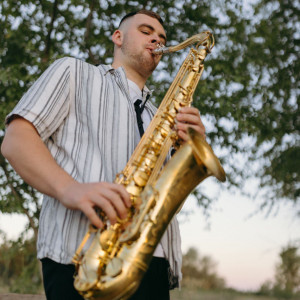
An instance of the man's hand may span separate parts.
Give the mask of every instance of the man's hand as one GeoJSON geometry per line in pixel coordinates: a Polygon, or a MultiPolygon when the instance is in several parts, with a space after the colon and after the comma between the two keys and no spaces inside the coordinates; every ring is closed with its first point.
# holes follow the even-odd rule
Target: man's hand
{"type": "Polygon", "coordinates": [[[197,108],[193,107],[183,107],[177,115],[176,118],[177,122],[176,126],[178,137],[184,141],[187,141],[188,136],[187,131],[187,127],[191,127],[201,134],[205,139],[205,128],[201,120],[199,111],[197,108]]]}
{"type": "Polygon", "coordinates": [[[127,209],[131,206],[130,195],[123,186],[118,184],[105,182],[93,183],[80,183],[75,181],[70,184],[64,189],[60,199],[63,205],[71,209],[79,209],[86,215],[93,225],[99,228],[103,227],[103,222],[101,221],[94,208],[99,207],[107,216],[111,224],[116,223],[118,217],[124,220],[127,216],[127,209]]]}

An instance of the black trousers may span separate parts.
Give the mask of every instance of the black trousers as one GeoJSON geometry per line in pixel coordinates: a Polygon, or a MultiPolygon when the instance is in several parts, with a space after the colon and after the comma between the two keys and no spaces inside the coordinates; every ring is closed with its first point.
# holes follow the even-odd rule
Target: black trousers
{"type": "MultiPolygon", "coordinates": [[[[66,265],[55,262],[47,258],[41,260],[42,264],[44,288],[46,294],[47,300],[83,300],[83,297],[78,294],[73,285],[73,277],[75,270],[74,265],[66,265]]],[[[168,273],[169,263],[163,258],[153,257],[148,269],[143,278],[139,288],[136,292],[129,300],[169,300],[170,298],[169,292],[168,273]]]]}

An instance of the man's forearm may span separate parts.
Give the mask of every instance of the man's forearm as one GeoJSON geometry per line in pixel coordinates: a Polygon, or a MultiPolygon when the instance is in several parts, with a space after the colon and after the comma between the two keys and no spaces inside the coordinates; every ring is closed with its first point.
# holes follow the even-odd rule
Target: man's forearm
{"type": "Polygon", "coordinates": [[[19,175],[29,184],[41,192],[58,199],[62,196],[64,188],[74,181],[71,176],[64,171],[56,162],[39,136],[33,125],[29,122],[21,118],[19,118],[12,121],[8,127],[1,148],[2,153],[7,159],[19,175]]]}

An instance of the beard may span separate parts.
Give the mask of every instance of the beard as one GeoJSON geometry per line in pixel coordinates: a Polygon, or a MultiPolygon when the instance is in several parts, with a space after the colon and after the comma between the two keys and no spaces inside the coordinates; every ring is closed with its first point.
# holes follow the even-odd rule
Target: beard
{"type": "Polygon", "coordinates": [[[145,49],[139,52],[138,51],[132,43],[131,43],[129,38],[125,34],[123,43],[121,47],[121,51],[123,52],[124,56],[128,57],[129,60],[131,65],[136,69],[137,69],[139,73],[145,77],[149,77],[155,69],[158,63],[159,62],[154,59],[154,55],[149,55],[145,49]]]}

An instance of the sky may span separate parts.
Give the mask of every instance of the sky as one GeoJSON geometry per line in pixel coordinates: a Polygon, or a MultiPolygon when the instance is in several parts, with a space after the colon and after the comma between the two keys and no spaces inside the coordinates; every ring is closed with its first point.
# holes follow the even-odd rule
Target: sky
{"type": "MultiPolygon", "coordinates": [[[[259,199],[254,200],[239,194],[234,194],[230,191],[222,191],[219,196],[217,202],[213,205],[210,218],[206,220],[196,203],[195,199],[191,197],[187,199],[183,209],[193,212],[187,216],[179,216],[182,241],[182,248],[183,252],[187,251],[189,247],[194,247],[199,251],[200,255],[209,255],[217,264],[217,273],[226,280],[227,286],[244,291],[253,290],[257,290],[264,281],[274,279],[275,270],[275,266],[279,261],[279,254],[282,248],[295,241],[300,239],[300,220],[295,215],[293,208],[286,205],[281,205],[279,209],[266,216],[266,211],[262,212],[257,212],[259,205],[259,199]]],[[[215,188],[215,183],[209,182],[210,188],[213,192],[215,188]]]]}
{"type": "MultiPolygon", "coordinates": [[[[182,240],[182,249],[184,253],[191,247],[195,247],[201,255],[209,255],[217,264],[216,270],[218,275],[225,278],[227,286],[240,290],[257,290],[263,282],[274,277],[275,264],[279,262],[279,253],[282,248],[300,238],[300,220],[296,217],[292,207],[282,206],[276,214],[271,214],[267,218],[263,212],[254,213],[258,209],[259,201],[225,190],[218,195],[218,199],[213,205],[208,220],[204,215],[201,209],[197,206],[196,201],[192,196],[188,197],[183,208],[183,212],[178,215],[182,240]]],[[[9,238],[16,238],[23,229],[26,222],[24,217],[4,215],[0,213],[0,228],[6,232],[9,238]]],[[[210,178],[201,183],[206,185],[206,192],[213,194],[220,184],[210,178]]]]}

